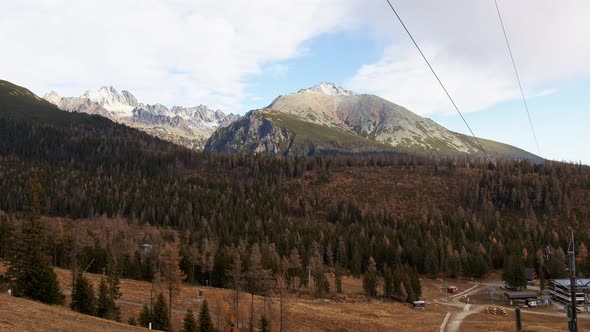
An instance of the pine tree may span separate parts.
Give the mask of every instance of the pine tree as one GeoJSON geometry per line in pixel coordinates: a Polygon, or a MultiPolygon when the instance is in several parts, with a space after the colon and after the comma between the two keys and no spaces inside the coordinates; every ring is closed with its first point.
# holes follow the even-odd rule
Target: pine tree
{"type": "Polygon", "coordinates": [[[262,315],[259,322],[259,331],[264,332],[269,332],[271,331],[270,326],[270,322],[265,315],[262,315]]]}
{"type": "Polygon", "coordinates": [[[316,297],[324,297],[324,295],[330,291],[329,283],[323,266],[320,266],[316,271],[314,275],[314,277],[315,293],[316,297]]]}
{"type": "Polygon", "coordinates": [[[106,280],[103,276],[100,281],[99,286],[97,302],[97,316],[102,318],[106,317],[107,313],[108,313],[110,305],[110,300],[108,292],[108,287],[106,281],[106,280]]]}
{"type": "Polygon", "coordinates": [[[409,301],[409,296],[405,286],[403,282],[404,281],[400,281],[399,289],[399,293],[401,297],[402,301],[409,301]]]}
{"type": "Polygon", "coordinates": [[[113,301],[120,299],[122,295],[119,284],[120,282],[119,278],[119,274],[118,263],[112,259],[107,265],[106,270],[106,279],[110,296],[113,301]]]}
{"type": "Polygon", "coordinates": [[[514,287],[513,285],[513,281],[515,277],[515,271],[513,270],[512,257],[512,255],[504,260],[504,268],[502,276],[503,281],[505,282],[506,286],[510,287],[514,287]]]}
{"type": "Polygon", "coordinates": [[[195,320],[193,311],[189,309],[188,308],[183,321],[183,325],[182,332],[197,332],[198,328],[196,320],[195,320]]]}
{"type": "Polygon", "coordinates": [[[590,272],[586,270],[588,269],[587,263],[589,259],[590,256],[588,252],[588,249],[584,243],[582,242],[579,247],[576,259],[577,264],[579,272],[585,273],[590,272]]]}
{"type": "Polygon", "coordinates": [[[17,234],[8,258],[8,266],[7,277],[11,282],[14,295],[26,297],[43,302],[53,304],[63,304],[64,297],[61,293],[58,282],[45,246],[46,242],[46,232],[44,223],[40,220],[41,212],[41,203],[40,199],[41,187],[36,176],[31,177],[29,192],[31,205],[27,213],[26,218],[21,225],[19,234],[17,234]]]}
{"type": "Polygon", "coordinates": [[[12,241],[13,232],[13,228],[7,217],[3,215],[0,215],[0,259],[6,259],[10,250],[10,244],[12,241]]]}
{"type": "Polygon", "coordinates": [[[338,263],[335,268],[335,283],[336,293],[342,293],[342,269],[338,263]]]}
{"type": "Polygon", "coordinates": [[[156,302],[151,316],[153,321],[152,327],[157,330],[168,331],[170,328],[170,319],[168,309],[164,295],[160,292],[156,302]]]}
{"type": "Polygon", "coordinates": [[[408,297],[407,301],[410,302],[414,301],[419,300],[422,295],[422,288],[419,276],[417,272],[411,267],[406,266],[402,269],[404,269],[406,277],[404,281],[408,283],[406,289],[408,289],[408,297]]]}
{"type": "Polygon", "coordinates": [[[342,238],[343,237],[340,237],[338,242],[337,257],[337,261],[340,265],[344,265],[345,267],[346,259],[347,255],[346,246],[342,238]]]}
{"type": "Polygon", "coordinates": [[[394,282],[392,269],[387,266],[384,266],[383,270],[383,293],[386,298],[390,298],[393,297],[394,292],[394,288],[393,286],[394,282]]]}
{"type": "Polygon", "coordinates": [[[97,305],[97,316],[104,318],[119,321],[120,319],[120,310],[115,301],[116,300],[115,296],[117,296],[110,288],[108,284],[108,278],[103,276],[100,281],[99,288],[98,300],[97,305]]]}
{"type": "Polygon", "coordinates": [[[505,261],[505,265],[503,275],[503,279],[507,286],[519,289],[527,286],[527,281],[524,272],[524,268],[522,262],[521,256],[514,255],[509,257],[505,261]]]}
{"type": "Polygon", "coordinates": [[[140,313],[139,319],[140,325],[144,327],[148,327],[150,322],[152,322],[153,321],[152,314],[148,306],[146,305],[144,305],[140,313]]]}
{"type": "Polygon", "coordinates": [[[215,330],[210,314],[207,300],[205,299],[201,305],[201,306],[198,319],[199,325],[199,331],[202,332],[214,332],[215,330]]]}
{"type": "Polygon", "coordinates": [[[369,262],[366,273],[363,278],[363,288],[365,292],[368,296],[377,296],[377,289],[379,282],[377,271],[376,263],[372,256],[370,257],[369,262]]]}
{"type": "Polygon", "coordinates": [[[72,290],[70,307],[74,310],[84,314],[92,315],[96,315],[96,308],[95,304],[94,291],[92,286],[87,279],[80,271],[76,278],[75,283],[72,290]]]}
{"type": "Polygon", "coordinates": [[[433,280],[437,277],[439,270],[438,271],[439,265],[438,257],[437,251],[436,251],[432,249],[437,247],[436,246],[432,244],[426,244],[426,248],[432,248],[428,250],[427,250],[425,255],[424,262],[424,267],[425,271],[424,272],[429,275],[433,280]]]}

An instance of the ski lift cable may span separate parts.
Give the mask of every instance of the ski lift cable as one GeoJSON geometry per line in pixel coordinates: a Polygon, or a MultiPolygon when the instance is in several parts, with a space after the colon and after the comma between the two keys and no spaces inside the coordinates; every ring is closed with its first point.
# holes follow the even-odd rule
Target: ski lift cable
{"type": "Polygon", "coordinates": [[[465,124],[472,136],[475,140],[477,144],[487,158],[489,162],[493,163],[493,162],[489,155],[476,136],[463,115],[443,83],[439,77],[426,57],[414,38],[398,13],[395,9],[390,0],[386,0],[389,6],[397,18],[415,46],[433,74],[440,85],[453,106],[465,124]]]}
{"type": "Polygon", "coordinates": [[[517,82],[519,87],[520,93],[527,115],[528,119],[532,132],[533,136],[539,155],[543,154],[542,153],[538,141],[532,120],[528,106],[525,96],[520,78],[509,41],[503,19],[499,8],[498,1],[494,0],[494,2],[499,20],[503,33],[505,41],[512,64],[517,82]]]}

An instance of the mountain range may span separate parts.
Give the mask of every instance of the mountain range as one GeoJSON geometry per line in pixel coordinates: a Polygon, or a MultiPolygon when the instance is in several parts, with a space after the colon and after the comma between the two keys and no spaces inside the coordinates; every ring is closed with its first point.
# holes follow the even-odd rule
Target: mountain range
{"type": "MultiPolygon", "coordinates": [[[[130,92],[109,87],[102,87],[96,91],[88,91],[78,97],[62,97],[54,91],[42,97],[65,111],[99,115],[140,130],[165,140],[194,149],[220,153],[239,153],[290,156],[307,155],[398,153],[437,156],[451,156],[460,155],[483,156],[484,152],[473,137],[451,131],[431,120],[420,116],[401,106],[372,94],[359,94],[332,83],[323,82],[291,94],[279,96],[266,107],[248,112],[242,117],[212,109],[204,105],[188,108],[177,106],[169,108],[161,104],[141,104],[130,92]]],[[[478,138],[486,153],[494,158],[543,160],[540,157],[513,146],[489,140],[478,138]]]]}
{"type": "Polygon", "coordinates": [[[95,114],[108,118],[116,122],[124,124],[165,140],[194,149],[202,149],[206,141],[217,128],[226,126],[239,117],[233,114],[226,114],[219,110],[214,110],[204,105],[189,107],[176,106],[169,108],[161,104],[155,104],[151,105],[138,102],[134,95],[125,90],[119,91],[112,86],[108,87],[104,86],[95,91],[87,91],[79,97],[63,97],[53,91],[46,94],[43,98],[57,106],[62,110],[72,112],[95,114]]]}

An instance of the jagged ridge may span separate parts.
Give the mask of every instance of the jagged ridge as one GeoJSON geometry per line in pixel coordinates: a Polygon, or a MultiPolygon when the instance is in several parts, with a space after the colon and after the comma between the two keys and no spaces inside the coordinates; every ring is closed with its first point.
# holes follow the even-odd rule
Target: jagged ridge
{"type": "Polygon", "coordinates": [[[226,114],[219,110],[213,110],[204,105],[186,108],[179,106],[175,106],[170,109],[160,103],[151,105],[140,103],[133,94],[125,90],[119,91],[112,86],[102,87],[96,91],[86,91],[81,97],[62,97],[53,91],[45,95],[44,99],[56,105],[61,109],[66,111],[101,115],[117,122],[131,126],[168,141],[195,149],[202,149],[206,141],[217,128],[226,126],[239,117],[233,114],[226,114]]]}

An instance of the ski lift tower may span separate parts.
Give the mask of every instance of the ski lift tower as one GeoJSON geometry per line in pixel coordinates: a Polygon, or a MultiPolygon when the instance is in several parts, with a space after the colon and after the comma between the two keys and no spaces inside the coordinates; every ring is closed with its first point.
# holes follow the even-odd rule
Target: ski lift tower
{"type": "Polygon", "coordinates": [[[577,309],[576,286],[577,286],[576,281],[575,253],[575,246],[573,229],[569,226],[569,230],[571,234],[571,238],[568,247],[568,256],[570,284],[570,288],[571,304],[570,303],[571,312],[569,324],[569,331],[574,332],[578,332],[577,317],[577,309]]]}

